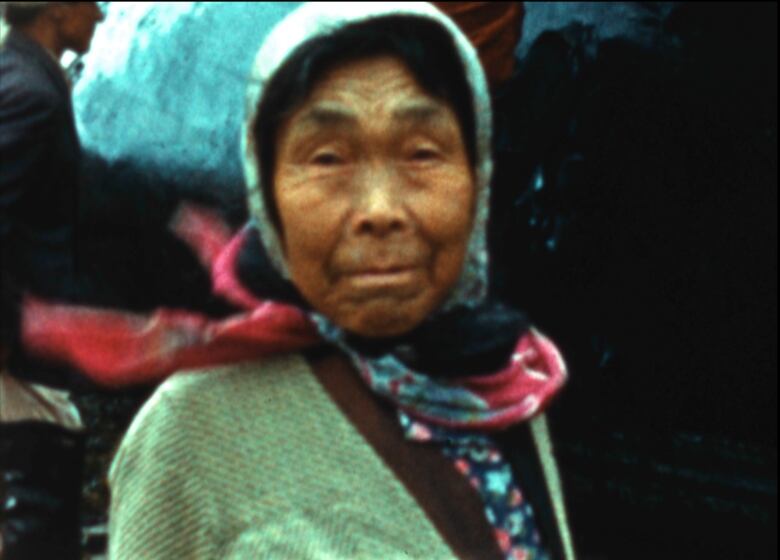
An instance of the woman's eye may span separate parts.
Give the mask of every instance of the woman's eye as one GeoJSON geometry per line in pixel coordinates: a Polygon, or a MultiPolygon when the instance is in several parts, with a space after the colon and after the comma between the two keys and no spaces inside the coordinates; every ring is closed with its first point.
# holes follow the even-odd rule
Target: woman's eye
{"type": "Polygon", "coordinates": [[[311,161],[313,164],[318,165],[327,166],[336,165],[342,162],[342,158],[338,155],[334,153],[330,152],[323,152],[314,155],[311,161]]]}
{"type": "Polygon", "coordinates": [[[434,159],[438,156],[438,152],[436,150],[428,148],[416,148],[412,153],[411,159],[415,161],[429,161],[434,159]]]}

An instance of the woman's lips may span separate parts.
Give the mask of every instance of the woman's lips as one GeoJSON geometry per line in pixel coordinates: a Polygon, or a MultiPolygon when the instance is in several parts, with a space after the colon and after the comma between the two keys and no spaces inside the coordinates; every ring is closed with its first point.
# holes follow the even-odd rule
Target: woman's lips
{"type": "Polygon", "coordinates": [[[422,271],[420,267],[374,267],[348,273],[344,275],[344,279],[348,282],[351,288],[361,291],[374,292],[392,292],[396,290],[403,290],[416,284],[422,271]]]}

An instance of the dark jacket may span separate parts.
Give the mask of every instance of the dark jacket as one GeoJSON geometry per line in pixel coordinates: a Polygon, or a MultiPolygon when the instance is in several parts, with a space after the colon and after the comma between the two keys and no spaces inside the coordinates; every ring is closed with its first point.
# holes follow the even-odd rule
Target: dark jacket
{"type": "Polygon", "coordinates": [[[0,268],[2,276],[2,343],[9,345],[12,353],[9,366],[14,376],[54,386],[67,386],[68,382],[60,372],[24,357],[20,349],[18,331],[19,303],[24,292],[56,300],[73,299],[76,290],[74,237],[81,152],[74,119],[70,89],[61,67],[44,48],[12,29],[0,49],[0,268]]]}

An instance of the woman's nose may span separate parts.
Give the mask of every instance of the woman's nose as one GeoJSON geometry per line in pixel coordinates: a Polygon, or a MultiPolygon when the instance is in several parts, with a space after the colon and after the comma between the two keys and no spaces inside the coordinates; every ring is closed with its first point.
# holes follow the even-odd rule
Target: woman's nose
{"type": "Polygon", "coordinates": [[[409,226],[409,216],[397,184],[400,179],[392,170],[383,169],[372,171],[366,174],[362,182],[352,221],[354,232],[358,234],[365,234],[382,237],[406,230],[409,226]]]}

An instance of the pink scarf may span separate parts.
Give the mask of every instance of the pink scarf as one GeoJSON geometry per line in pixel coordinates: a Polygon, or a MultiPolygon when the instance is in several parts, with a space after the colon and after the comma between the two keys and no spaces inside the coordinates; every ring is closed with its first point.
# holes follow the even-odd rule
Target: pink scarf
{"type": "Polygon", "coordinates": [[[413,415],[442,425],[500,429],[529,418],[545,408],[565,383],[566,368],[559,352],[552,342],[532,329],[520,337],[512,357],[503,369],[493,374],[442,381],[410,370],[393,357],[368,359],[341,344],[302,310],[294,306],[255,298],[240,282],[235,272],[238,253],[244,239],[243,232],[231,239],[229,230],[217,216],[200,209],[184,207],[173,222],[174,231],[193,247],[203,264],[211,269],[214,292],[243,308],[243,312],[222,320],[214,320],[198,313],[161,309],[151,315],[145,315],[44,302],[33,298],[26,298],[23,312],[22,331],[23,341],[29,350],[42,356],[72,364],[98,384],[109,387],[120,387],[161,381],[174,372],[253,360],[272,355],[298,351],[328,342],[341,347],[352,359],[364,380],[374,391],[413,415]]]}

